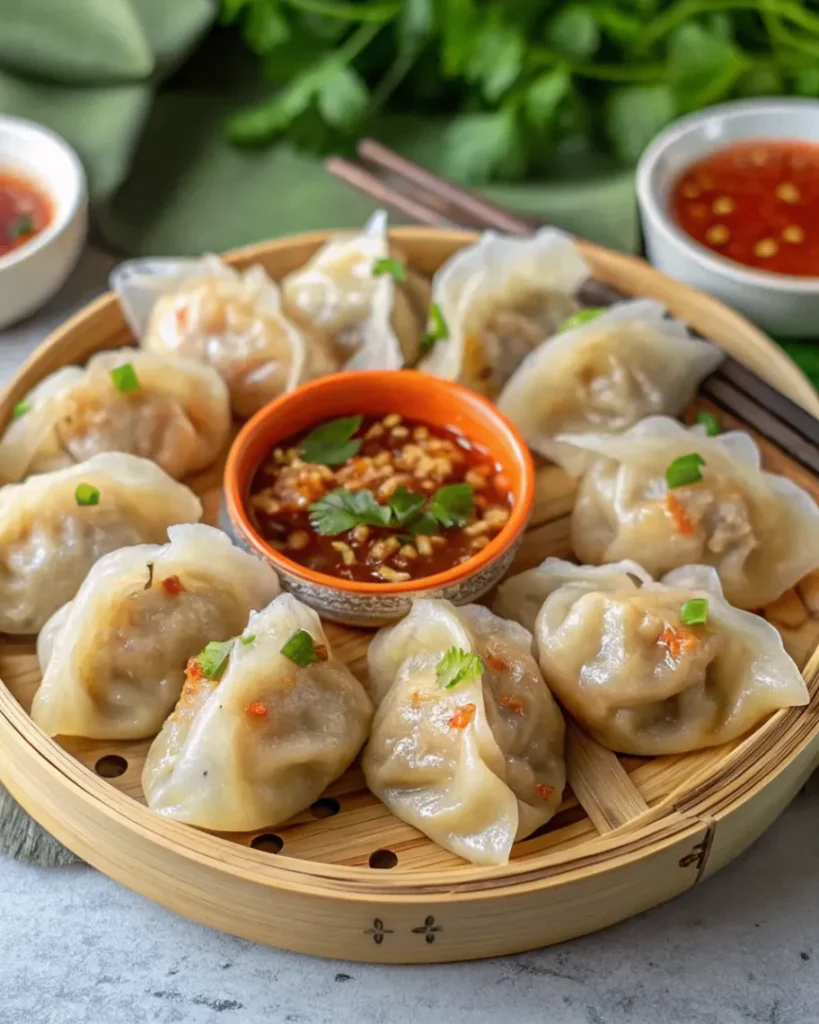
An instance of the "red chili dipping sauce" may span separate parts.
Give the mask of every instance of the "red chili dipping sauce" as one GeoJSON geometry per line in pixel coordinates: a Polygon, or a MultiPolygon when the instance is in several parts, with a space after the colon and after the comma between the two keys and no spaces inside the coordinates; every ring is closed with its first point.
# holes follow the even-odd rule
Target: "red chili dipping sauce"
{"type": "Polygon", "coordinates": [[[48,196],[33,183],[17,175],[0,172],[0,257],[29,241],[49,224],[52,218],[52,208],[48,196]]]}
{"type": "Polygon", "coordinates": [[[690,166],[676,183],[672,195],[672,214],[683,230],[699,243],[724,256],[750,267],[796,276],[819,276],[819,145],[795,141],[754,140],[729,146],[690,166]]]}
{"type": "Polygon", "coordinates": [[[379,418],[352,416],[328,421],[275,447],[256,472],[250,487],[250,515],[263,538],[278,551],[315,571],[351,581],[374,583],[404,582],[440,573],[470,558],[488,544],[509,519],[512,498],[508,480],[489,454],[460,434],[427,426],[392,413],[379,418]]]}

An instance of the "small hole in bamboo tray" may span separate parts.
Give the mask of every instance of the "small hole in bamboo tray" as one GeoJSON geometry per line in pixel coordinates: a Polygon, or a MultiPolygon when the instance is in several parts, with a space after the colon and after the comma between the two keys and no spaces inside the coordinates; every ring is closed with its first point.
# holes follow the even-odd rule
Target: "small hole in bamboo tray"
{"type": "Polygon", "coordinates": [[[274,854],[280,853],[284,846],[284,842],[281,837],[275,834],[268,833],[255,836],[250,845],[254,849],[274,854]]]}
{"type": "Polygon", "coordinates": [[[126,771],[128,767],[128,763],[126,759],[118,755],[107,755],[100,758],[95,765],[95,771],[101,777],[110,779],[122,776],[126,771]]]}
{"type": "Polygon", "coordinates": [[[395,867],[398,862],[398,857],[392,850],[386,849],[378,849],[371,854],[369,858],[369,867],[377,869],[389,869],[395,867]]]}
{"type": "Polygon", "coordinates": [[[314,817],[320,819],[331,817],[339,813],[340,807],[338,800],[331,798],[322,798],[311,805],[310,810],[314,817]]]}

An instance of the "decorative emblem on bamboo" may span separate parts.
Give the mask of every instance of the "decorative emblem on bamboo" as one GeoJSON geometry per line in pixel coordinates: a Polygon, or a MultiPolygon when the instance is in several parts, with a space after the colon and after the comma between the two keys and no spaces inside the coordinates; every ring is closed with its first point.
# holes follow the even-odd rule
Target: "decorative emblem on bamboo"
{"type": "Polygon", "coordinates": [[[444,929],[440,925],[436,925],[434,916],[427,916],[423,925],[411,929],[412,933],[424,935],[426,943],[435,943],[436,933],[440,932],[444,929]]]}
{"type": "Polygon", "coordinates": [[[373,927],[364,930],[364,935],[371,935],[375,944],[379,945],[383,943],[386,935],[393,934],[393,930],[386,928],[381,918],[375,918],[373,921],[373,927]]]}

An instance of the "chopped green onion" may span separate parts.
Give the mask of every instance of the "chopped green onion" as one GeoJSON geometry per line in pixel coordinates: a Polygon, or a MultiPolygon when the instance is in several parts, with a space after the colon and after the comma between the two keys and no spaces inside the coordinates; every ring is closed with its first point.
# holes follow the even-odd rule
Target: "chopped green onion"
{"type": "Polygon", "coordinates": [[[700,481],[703,477],[700,468],[706,461],[697,453],[691,453],[679,457],[669,464],[666,470],[666,480],[669,488],[675,488],[700,481]]]}
{"type": "Polygon", "coordinates": [[[129,362],[111,370],[111,377],[115,387],[120,393],[129,393],[140,389],[140,384],[132,363],[129,362]]]}
{"type": "Polygon", "coordinates": [[[239,638],[241,644],[246,646],[249,645],[255,641],[256,637],[255,635],[249,635],[247,636],[242,636],[239,638]]]}
{"type": "Polygon", "coordinates": [[[100,496],[100,491],[95,487],[87,483],[80,483],[75,490],[75,499],[78,506],[94,506],[99,504],[100,496]]]}
{"type": "Polygon", "coordinates": [[[702,625],[708,622],[708,603],[707,599],[701,598],[693,598],[688,600],[682,605],[680,615],[682,623],[689,626],[696,625],[702,625]]]}
{"type": "Polygon", "coordinates": [[[300,667],[306,667],[319,660],[314,641],[310,633],[305,630],[299,630],[294,632],[279,652],[300,667]]]}
{"type": "Polygon", "coordinates": [[[557,333],[561,333],[584,325],[600,317],[607,311],[605,307],[600,308],[584,308],[571,315],[558,326],[557,333]]]}
{"type": "Polygon", "coordinates": [[[31,405],[27,400],[22,400],[13,407],[12,417],[16,419],[24,415],[31,410],[31,405]]]}
{"type": "Polygon", "coordinates": [[[388,274],[393,277],[396,282],[402,283],[407,281],[407,272],[406,268],[399,260],[392,258],[381,258],[374,261],[372,268],[373,277],[388,274]]]}
{"type": "Polygon", "coordinates": [[[704,426],[706,431],[707,436],[718,436],[721,432],[721,426],[719,420],[714,414],[706,411],[701,411],[697,414],[696,421],[697,423],[704,426]]]}

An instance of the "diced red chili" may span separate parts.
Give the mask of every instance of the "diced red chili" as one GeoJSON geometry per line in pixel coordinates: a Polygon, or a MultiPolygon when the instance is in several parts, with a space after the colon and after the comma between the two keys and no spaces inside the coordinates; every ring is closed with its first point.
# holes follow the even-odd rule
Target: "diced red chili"
{"type": "Polygon", "coordinates": [[[172,575],[162,580],[162,586],[166,593],[170,595],[177,595],[180,593],[184,592],[185,588],[178,575],[172,575]]]}
{"type": "Polygon", "coordinates": [[[675,527],[678,533],[688,536],[693,534],[695,529],[694,524],[683,505],[673,493],[669,492],[666,495],[666,507],[674,522],[675,527]]]}
{"type": "Polygon", "coordinates": [[[468,703],[460,708],[458,712],[449,720],[449,728],[464,729],[473,721],[476,711],[476,704],[468,703]]]}
{"type": "Polygon", "coordinates": [[[250,715],[256,717],[266,717],[268,714],[268,710],[265,704],[261,702],[253,702],[246,708],[246,712],[250,715]]]}
{"type": "Polygon", "coordinates": [[[670,655],[674,658],[678,658],[683,651],[691,650],[697,647],[699,640],[695,633],[685,627],[666,623],[658,641],[662,645],[667,647],[670,655]]]}
{"type": "Polygon", "coordinates": [[[539,783],[536,787],[536,791],[541,798],[548,801],[555,793],[555,788],[543,783],[539,783]]]}

